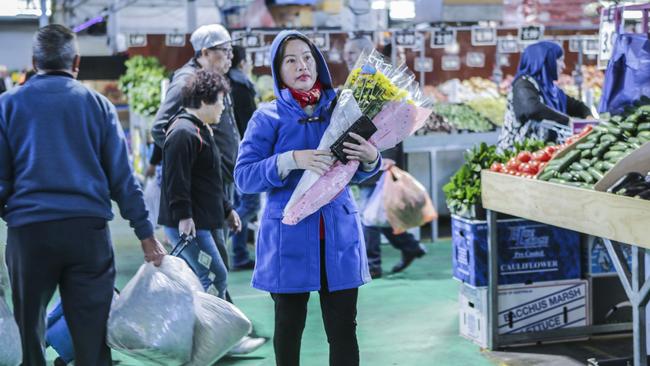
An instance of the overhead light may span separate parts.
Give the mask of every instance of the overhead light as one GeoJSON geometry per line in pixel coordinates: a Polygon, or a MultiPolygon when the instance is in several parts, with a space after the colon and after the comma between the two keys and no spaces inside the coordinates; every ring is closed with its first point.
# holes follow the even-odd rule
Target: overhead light
{"type": "MultiPolygon", "coordinates": [[[[0,16],[10,17],[19,16],[30,16],[37,17],[41,15],[40,2],[28,2],[24,0],[2,0],[0,3],[0,16]]],[[[51,8],[51,0],[46,0],[46,13],[49,17],[52,13],[51,8]]]]}
{"type": "Polygon", "coordinates": [[[643,12],[639,10],[635,10],[633,11],[627,10],[629,11],[623,11],[623,18],[626,19],[642,19],[643,15],[643,12]]]}
{"type": "Polygon", "coordinates": [[[415,3],[411,0],[399,0],[395,1],[390,1],[390,17],[394,19],[411,19],[415,17],[415,3]]]}
{"type": "Polygon", "coordinates": [[[373,1],[371,6],[373,10],[382,10],[386,9],[386,1],[384,0],[375,0],[373,1]]]}

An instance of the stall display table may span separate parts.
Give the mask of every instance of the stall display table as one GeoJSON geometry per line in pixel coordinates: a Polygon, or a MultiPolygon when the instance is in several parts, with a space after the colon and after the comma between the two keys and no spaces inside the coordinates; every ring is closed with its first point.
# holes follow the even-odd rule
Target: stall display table
{"type": "Polygon", "coordinates": [[[596,236],[602,237],[633,309],[633,342],[635,366],[647,365],[647,350],[646,307],[650,293],[650,281],[645,281],[645,252],[650,246],[650,201],[638,199],[502,174],[482,171],[482,202],[487,211],[488,229],[488,348],[495,349],[508,344],[626,331],[630,329],[629,323],[568,328],[542,332],[512,335],[499,335],[497,331],[498,298],[497,283],[497,213],[503,213],[596,236]],[[612,240],[632,245],[632,265],[630,269],[619,246],[612,245],[612,240]]]}

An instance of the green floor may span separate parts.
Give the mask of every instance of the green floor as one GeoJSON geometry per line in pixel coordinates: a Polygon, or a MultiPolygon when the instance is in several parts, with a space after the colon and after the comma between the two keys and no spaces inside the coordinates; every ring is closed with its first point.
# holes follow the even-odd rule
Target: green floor
{"type": "MultiPolygon", "coordinates": [[[[478,347],[458,336],[457,290],[459,284],[451,278],[450,241],[442,241],[434,244],[427,244],[428,254],[416,262],[403,273],[384,277],[360,288],[358,311],[358,334],[362,365],[385,366],[395,365],[414,366],[442,365],[446,366],[493,365],[481,352],[478,347]]],[[[249,286],[251,271],[230,273],[229,288],[235,302],[253,322],[258,334],[271,337],[273,329],[273,311],[272,302],[268,294],[253,289],[249,286]]],[[[310,301],[307,325],[303,338],[302,366],[324,366],[328,364],[328,349],[318,302],[318,294],[314,293],[310,301]]],[[[138,243],[127,224],[122,219],[111,222],[112,235],[116,249],[118,273],[117,286],[122,288],[141,264],[142,258],[138,243]]],[[[228,358],[223,359],[216,365],[267,366],[275,365],[271,342],[246,357],[228,358]]],[[[384,268],[387,272],[399,258],[399,253],[389,246],[383,246],[384,268]]],[[[120,361],[118,365],[137,365],[141,364],[114,352],[114,358],[120,361]]],[[[4,223],[0,223],[0,242],[3,246],[6,241],[4,223]]],[[[56,357],[51,348],[47,353],[50,361],[56,357]]]]}

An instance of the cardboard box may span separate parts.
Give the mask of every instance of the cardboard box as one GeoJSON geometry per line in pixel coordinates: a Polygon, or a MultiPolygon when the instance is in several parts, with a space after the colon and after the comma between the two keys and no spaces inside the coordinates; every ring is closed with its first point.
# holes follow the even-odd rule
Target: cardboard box
{"type": "MultiPolygon", "coordinates": [[[[508,284],[578,279],[581,275],[580,246],[580,235],[572,231],[522,219],[511,220],[499,220],[498,226],[499,254],[499,284],[508,284]]],[[[474,221],[452,216],[452,242],[453,246],[452,261],[454,278],[473,286],[486,286],[488,261],[487,248],[487,223],[483,221],[474,221]]]]}
{"type": "MultiPolygon", "coordinates": [[[[529,285],[516,284],[499,286],[498,295],[498,334],[509,334],[530,333],[563,328],[585,326],[590,324],[589,309],[588,282],[583,280],[542,282],[529,285]]],[[[487,347],[487,315],[488,291],[487,287],[475,287],[462,283],[459,293],[459,306],[460,312],[459,321],[461,336],[472,341],[482,347],[487,347]]]]}

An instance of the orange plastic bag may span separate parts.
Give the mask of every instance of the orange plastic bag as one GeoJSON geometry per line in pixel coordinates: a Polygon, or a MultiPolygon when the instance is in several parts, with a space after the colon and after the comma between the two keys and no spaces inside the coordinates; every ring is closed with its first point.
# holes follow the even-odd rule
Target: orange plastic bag
{"type": "Polygon", "coordinates": [[[390,224],[393,229],[394,234],[400,234],[413,227],[417,227],[430,222],[438,217],[438,215],[424,187],[418,181],[405,171],[393,166],[386,173],[384,185],[384,203],[387,217],[390,224]]]}

